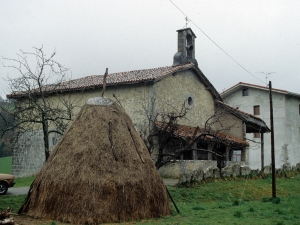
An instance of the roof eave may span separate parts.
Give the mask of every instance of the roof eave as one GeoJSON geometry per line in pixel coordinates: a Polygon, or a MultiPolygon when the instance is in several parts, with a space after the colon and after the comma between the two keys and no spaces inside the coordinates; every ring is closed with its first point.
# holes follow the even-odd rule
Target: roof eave
{"type": "MultiPolygon", "coordinates": [[[[270,88],[257,85],[241,82],[239,82],[239,83],[235,85],[220,93],[220,95],[224,98],[231,94],[232,93],[244,87],[252,88],[261,90],[265,91],[269,91],[269,89],[270,88]]],[[[272,88],[272,92],[278,93],[281,94],[293,96],[298,97],[300,97],[300,94],[292,92],[288,92],[288,91],[275,88],[272,88]]]]}

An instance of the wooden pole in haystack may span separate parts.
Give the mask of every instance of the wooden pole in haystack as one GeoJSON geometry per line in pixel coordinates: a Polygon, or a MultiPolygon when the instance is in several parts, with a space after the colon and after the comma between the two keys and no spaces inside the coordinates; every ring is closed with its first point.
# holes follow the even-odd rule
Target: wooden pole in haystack
{"type": "Polygon", "coordinates": [[[108,68],[106,68],[106,71],[103,78],[103,84],[102,93],[102,97],[104,97],[104,95],[106,87],[106,80],[108,73],[108,68]]]}

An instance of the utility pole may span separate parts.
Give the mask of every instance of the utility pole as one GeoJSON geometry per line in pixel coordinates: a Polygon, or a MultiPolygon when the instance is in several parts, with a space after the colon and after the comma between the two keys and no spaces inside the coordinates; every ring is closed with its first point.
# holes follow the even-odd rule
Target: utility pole
{"type": "Polygon", "coordinates": [[[273,114],[273,110],[272,93],[272,84],[270,80],[269,83],[269,89],[270,107],[270,115],[271,133],[271,158],[272,176],[272,197],[275,198],[276,196],[276,186],[275,161],[274,143],[274,129],[273,114]]]}
{"type": "Polygon", "coordinates": [[[265,133],[261,132],[261,171],[263,171],[264,167],[264,134],[265,133]]]}

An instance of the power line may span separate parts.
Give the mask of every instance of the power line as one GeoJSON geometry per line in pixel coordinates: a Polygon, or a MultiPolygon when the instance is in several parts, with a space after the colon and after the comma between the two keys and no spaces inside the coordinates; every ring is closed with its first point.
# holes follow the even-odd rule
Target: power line
{"type": "Polygon", "coordinates": [[[186,19],[190,20],[188,21],[190,22],[198,28],[209,40],[214,44],[224,53],[232,60],[244,70],[252,76],[258,80],[263,83],[265,83],[265,82],[261,80],[257,77],[254,75],[244,67],[231,56],[224,50],[213,40],[194,22],[175,4],[172,0],[169,0],[182,14],[186,16],[186,19]]]}

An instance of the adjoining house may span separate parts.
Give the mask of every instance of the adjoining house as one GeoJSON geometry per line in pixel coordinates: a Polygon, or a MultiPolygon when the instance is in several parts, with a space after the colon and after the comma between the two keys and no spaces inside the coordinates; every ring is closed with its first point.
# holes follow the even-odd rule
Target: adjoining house
{"type": "MultiPolygon", "coordinates": [[[[175,55],[173,65],[163,67],[108,74],[106,81],[106,87],[105,96],[119,102],[131,118],[136,129],[143,138],[149,136],[149,120],[158,114],[171,113],[180,111],[183,105],[188,109],[185,119],[179,121],[179,130],[192,130],[198,127],[203,128],[207,127],[207,121],[214,118],[210,126],[211,131],[218,135],[222,140],[218,145],[214,145],[207,139],[199,139],[198,147],[210,151],[193,151],[193,153],[187,153],[180,157],[176,163],[182,168],[217,166],[217,163],[210,152],[217,150],[227,154],[226,161],[237,161],[241,163],[247,164],[247,154],[248,144],[245,140],[246,127],[250,124],[255,124],[258,128],[262,124],[264,128],[263,133],[269,130],[261,119],[247,115],[243,117],[239,114],[234,114],[224,105],[221,97],[214,87],[199,68],[195,55],[195,40],[196,36],[190,28],[178,30],[178,51],[175,55]],[[213,116],[219,113],[226,116],[216,118],[213,116]],[[251,118],[251,122],[247,120],[251,118]]],[[[38,129],[24,135],[24,140],[30,138],[33,140],[25,145],[20,143],[14,151],[13,162],[13,173],[17,176],[24,176],[37,173],[44,162],[42,147],[42,131],[38,129]]],[[[54,100],[60,96],[67,96],[71,99],[80,99],[82,106],[86,103],[88,99],[101,95],[103,83],[103,75],[93,75],[69,81],[56,85],[54,90],[49,86],[45,87],[47,92],[48,96],[54,100]]],[[[50,144],[55,145],[59,137],[50,137],[50,144]]],[[[181,139],[185,141],[190,132],[182,132],[181,139]]],[[[181,169],[177,170],[171,169],[172,173],[178,176],[181,169]]],[[[158,156],[154,153],[152,156],[154,160],[158,156]]]]}
{"type": "MultiPolygon", "coordinates": [[[[283,164],[293,166],[300,162],[300,94],[291,92],[284,90],[273,88],[272,90],[273,104],[274,126],[275,152],[275,164],[276,168],[280,168],[283,164]]],[[[221,93],[221,95],[225,102],[237,108],[262,119],[268,124],[270,124],[269,87],[240,82],[221,93]]],[[[246,137],[250,144],[249,151],[249,166],[254,169],[264,166],[270,165],[271,161],[271,143],[269,134],[264,135],[262,132],[264,128],[252,134],[247,134],[246,137]],[[264,145],[263,152],[260,151],[264,145]]]]}

